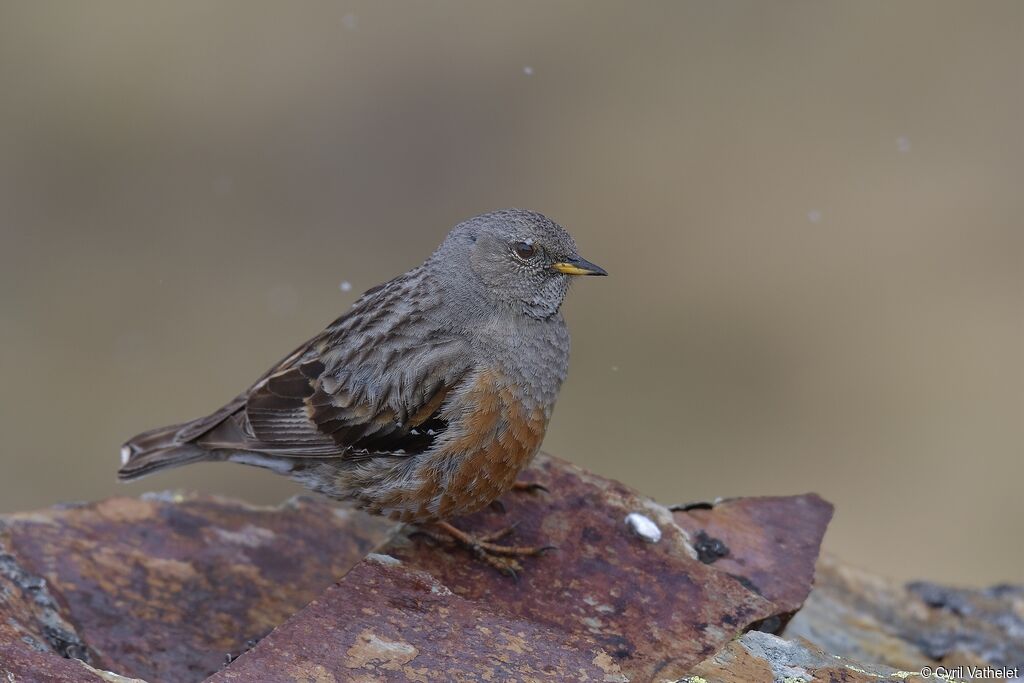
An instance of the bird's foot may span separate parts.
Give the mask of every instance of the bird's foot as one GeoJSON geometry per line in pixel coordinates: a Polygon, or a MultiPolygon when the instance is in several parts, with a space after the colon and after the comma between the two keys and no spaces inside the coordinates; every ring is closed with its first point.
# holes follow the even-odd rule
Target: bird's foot
{"type": "Polygon", "coordinates": [[[540,555],[549,550],[554,550],[555,546],[529,546],[505,545],[494,543],[514,532],[515,525],[508,526],[498,531],[481,535],[474,535],[461,530],[446,522],[433,523],[435,530],[418,527],[420,533],[440,543],[453,543],[468,549],[479,559],[506,575],[516,578],[523,567],[517,558],[530,557],[540,555]]]}

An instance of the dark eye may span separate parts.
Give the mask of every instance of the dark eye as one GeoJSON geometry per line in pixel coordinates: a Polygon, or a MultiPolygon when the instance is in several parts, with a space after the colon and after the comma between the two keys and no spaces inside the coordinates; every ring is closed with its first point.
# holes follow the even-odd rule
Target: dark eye
{"type": "Polygon", "coordinates": [[[516,242],[511,245],[513,251],[517,257],[523,260],[528,260],[534,257],[537,253],[537,249],[534,245],[527,242],[516,242]]]}

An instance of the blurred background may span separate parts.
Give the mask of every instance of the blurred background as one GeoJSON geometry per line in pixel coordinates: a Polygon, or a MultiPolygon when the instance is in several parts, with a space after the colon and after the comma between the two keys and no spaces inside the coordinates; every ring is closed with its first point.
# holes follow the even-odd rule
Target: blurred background
{"type": "Polygon", "coordinates": [[[612,277],[578,282],[564,309],[574,338],[571,369],[545,443],[546,449],[670,503],[726,496],[819,492],[838,506],[825,546],[848,561],[891,575],[975,584],[1022,579],[1024,456],[1024,4],[1017,2],[559,2],[133,3],[0,3],[0,512],[181,486],[272,504],[300,490],[271,473],[228,464],[193,466],[126,486],[115,483],[119,443],[143,429],[198,416],[218,407],[287,352],[346,309],[360,292],[421,262],[457,221],[496,207],[539,209],[570,228],[584,256],[607,268],[612,277]]]}

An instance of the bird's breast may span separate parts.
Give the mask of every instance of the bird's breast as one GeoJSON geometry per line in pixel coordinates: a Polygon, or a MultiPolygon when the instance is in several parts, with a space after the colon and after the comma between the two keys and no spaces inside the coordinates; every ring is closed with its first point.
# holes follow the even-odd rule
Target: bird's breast
{"type": "Polygon", "coordinates": [[[456,433],[438,447],[427,465],[431,474],[427,479],[436,496],[430,505],[441,518],[468,513],[487,505],[510,489],[519,473],[530,461],[539,449],[545,433],[550,413],[549,407],[524,396],[523,387],[500,368],[490,367],[480,371],[463,395],[462,418],[458,422],[456,433]]]}

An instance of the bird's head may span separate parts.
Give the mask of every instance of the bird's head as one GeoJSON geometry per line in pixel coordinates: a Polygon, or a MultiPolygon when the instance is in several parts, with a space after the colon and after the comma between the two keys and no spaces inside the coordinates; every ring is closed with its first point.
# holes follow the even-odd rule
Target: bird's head
{"type": "Polygon", "coordinates": [[[540,319],[548,318],[557,312],[574,277],[586,275],[608,275],[602,268],[584,259],[578,254],[575,242],[564,228],[540,213],[518,209],[506,209],[476,216],[455,227],[431,259],[438,267],[468,268],[485,296],[496,303],[507,305],[532,317],[540,319]]]}

